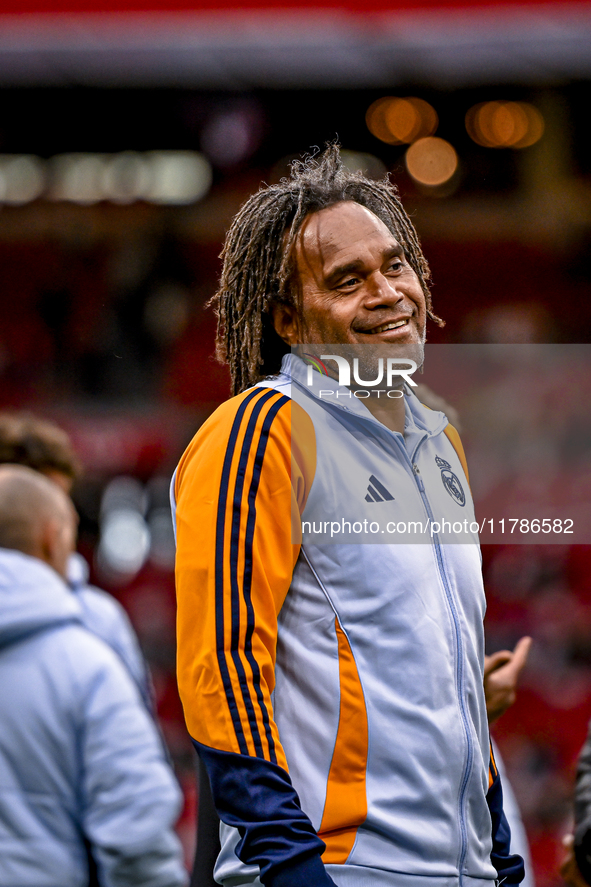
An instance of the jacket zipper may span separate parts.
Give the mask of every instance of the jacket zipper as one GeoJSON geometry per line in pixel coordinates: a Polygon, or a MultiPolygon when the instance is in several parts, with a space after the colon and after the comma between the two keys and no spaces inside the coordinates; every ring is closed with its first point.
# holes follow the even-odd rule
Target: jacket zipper
{"type": "MultiPolygon", "coordinates": [[[[458,809],[460,828],[460,852],[458,864],[459,884],[463,883],[462,873],[467,853],[467,833],[464,810],[466,793],[474,756],[473,747],[466,710],[464,696],[464,649],[458,612],[444,564],[438,534],[433,532],[432,536],[438,568],[453,621],[457,652],[456,675],[458,690],[458,698],[463,727],[466,739],[467,752],[458,801],[458,809]]],[[[414,451],[412,461],[403,443],[396,438],[396,442],[410,465],[426,511],[432,526],[434,517],[416,459],[419,449],[429,435],[425,435],[419,442],[414,451]]]]}
{"type": "MultiPolygon", "coordinates": [[[[436,554],[437,565],[453,621],[457,653],[456,676],[458,691],[458,698],[462,722],[466,739],[467,752],[458,801],[458,810],[460,829],[460,853],[458,861],[458,871],[460,887],[463,883],[462,871],[467,853],[467,832],[464,811],[466,793],[474,755],[473,747],[464,698],[464,671],[463,667],[464,651],[459,618],[455,602],[441,553],[441,545],[438,534],[433,533],[432,537],[436,554]]],[[[430,521],[434,523],[434,518],[418,466],[415,461],[420,447],[429,436],[427,433],[418,443],[411,459],[399,433],[393,433],[394,440],[401,451],[415,478],[426,511],[430,521]]],[[[348,412],[353,412],[343,404],[334,404],[348,412]]]]}

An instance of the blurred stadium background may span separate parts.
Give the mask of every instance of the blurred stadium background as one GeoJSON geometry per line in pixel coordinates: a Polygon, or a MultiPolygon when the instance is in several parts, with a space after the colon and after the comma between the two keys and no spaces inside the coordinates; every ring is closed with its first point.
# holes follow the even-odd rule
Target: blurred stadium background
{"type": "MultiPolygon", "coordinates": [[[[432,0],[353,0],[349,3],[191,2],[146,0],[3,1],[0,14],[0,409],[27,410],[55,420],[69,432],[87,471],[74,492],[81,518],[80,543],[97,584],[111,591],[129,611],[153,673],[161,722],[187,800],[179,827],[190,863],[197,803],[192,749],[185,731],[174,678],[174,554],[168,502],[168,482],[179,455],[201,422],[228,393],[228,377],[213,359],[214,318],[204,306],[215,290],[223,231],[242,200],[260,184],[284,176],[291,159],[338,136],[348,163],[378,178],[391,171],[421,236],[433,272],[435,308],[448,324],[431,332],[431,342],[582,343],[591,342],[591,128],[591,6],[586,2],[436,2],[432,0]]],[[[569,828],[573,767],[591,715],[591,545],[484,546],[488,596],[488,651],[511,646],[525,632],[536,640],[517,703],[495,729],[529,832],[538,887],[557,884],[561,837],[569,828]]],[[[587,378],[558,414],[588,433],[583,417],[587,378]]],[[[578,482],[568,462],[553,466],[556,482],[578,482]]]]}

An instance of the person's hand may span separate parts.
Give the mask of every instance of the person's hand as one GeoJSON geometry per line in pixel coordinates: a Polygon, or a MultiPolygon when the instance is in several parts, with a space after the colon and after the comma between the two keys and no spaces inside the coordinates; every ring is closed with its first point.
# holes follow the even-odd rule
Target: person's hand
{"type": "Polygon", "coordinates": [[[574,853],[574,840],[573,835],[566,835],[563,839],[563,846],[565,847],[567,854],[559,870],[561,876],[569,887],[590,887],[581,874],[576,861],[574,853]]]}
{"type": "Polygon", "coordinates": [[[532,641],[531,637],[522,637],[516,645],[514,651],[503,650],[485,657],[484,670],[484,687],[488,720],[490,725],[497,720],[515,701],[518,678],[527,660],[532,641]]]}

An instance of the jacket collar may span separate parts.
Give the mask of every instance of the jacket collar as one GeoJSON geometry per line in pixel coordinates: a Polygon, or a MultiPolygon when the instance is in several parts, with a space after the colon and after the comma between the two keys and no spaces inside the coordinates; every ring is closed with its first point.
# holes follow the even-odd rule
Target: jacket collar
{"type": "MultiPolygon", "coordinates": [[[[292,397],[297,401],[301,401],[303,395],[321,402],[324,407],[329,406],[354,414],[364,421],[370,421],[381,428],[385,428],[364,405],[364,399],[355,396],[349,388],[339,385],[337,380],[325,375],[310,367],[296,354],[291,353],[284,355],[279,376],[297,386],[297,393],[292,392],[292,397]]],[[[418,400],[411,387],[405,384],[404,388],[405,402],[405,434],[425,436],[431,437],[442,432],[448,423],[447,417],[443,413],[427,408],[418,400]]]]}

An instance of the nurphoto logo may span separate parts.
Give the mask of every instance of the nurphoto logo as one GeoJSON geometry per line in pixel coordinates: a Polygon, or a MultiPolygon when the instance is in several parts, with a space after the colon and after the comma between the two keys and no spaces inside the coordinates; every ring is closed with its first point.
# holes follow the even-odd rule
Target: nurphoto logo
{"type": "MultiPolygon", "coordinates": [[[[417,384],[411,377],[417,371],[418,365],[415,360],[403,357],[374,358],[369,365],[367,360],[361,360],[361,367],[359,357],[346,357],[335,353],[315,355],[304,351],[302,356],[307,366],[306,385],[311,388],[315,386],[314,370],[322,376],[337,379],[340,387],[351,388],[356,397],[365,398],[373,394],[386,393],[388,397],[397,398],[403,396],[402,382],[416,388],[417,384]],[[333,361],[337,368],[326,366],[325,361],[333,361]],[[361,378],[370,373],[374,378],[361,378]],[[373,393],[367,389],[376,389],[373,393]],[[384,388],[378,389],[381,384],[384,388]]],[[[319,396],[332,394],[335,392],[319,390],[319,396]]]]}

